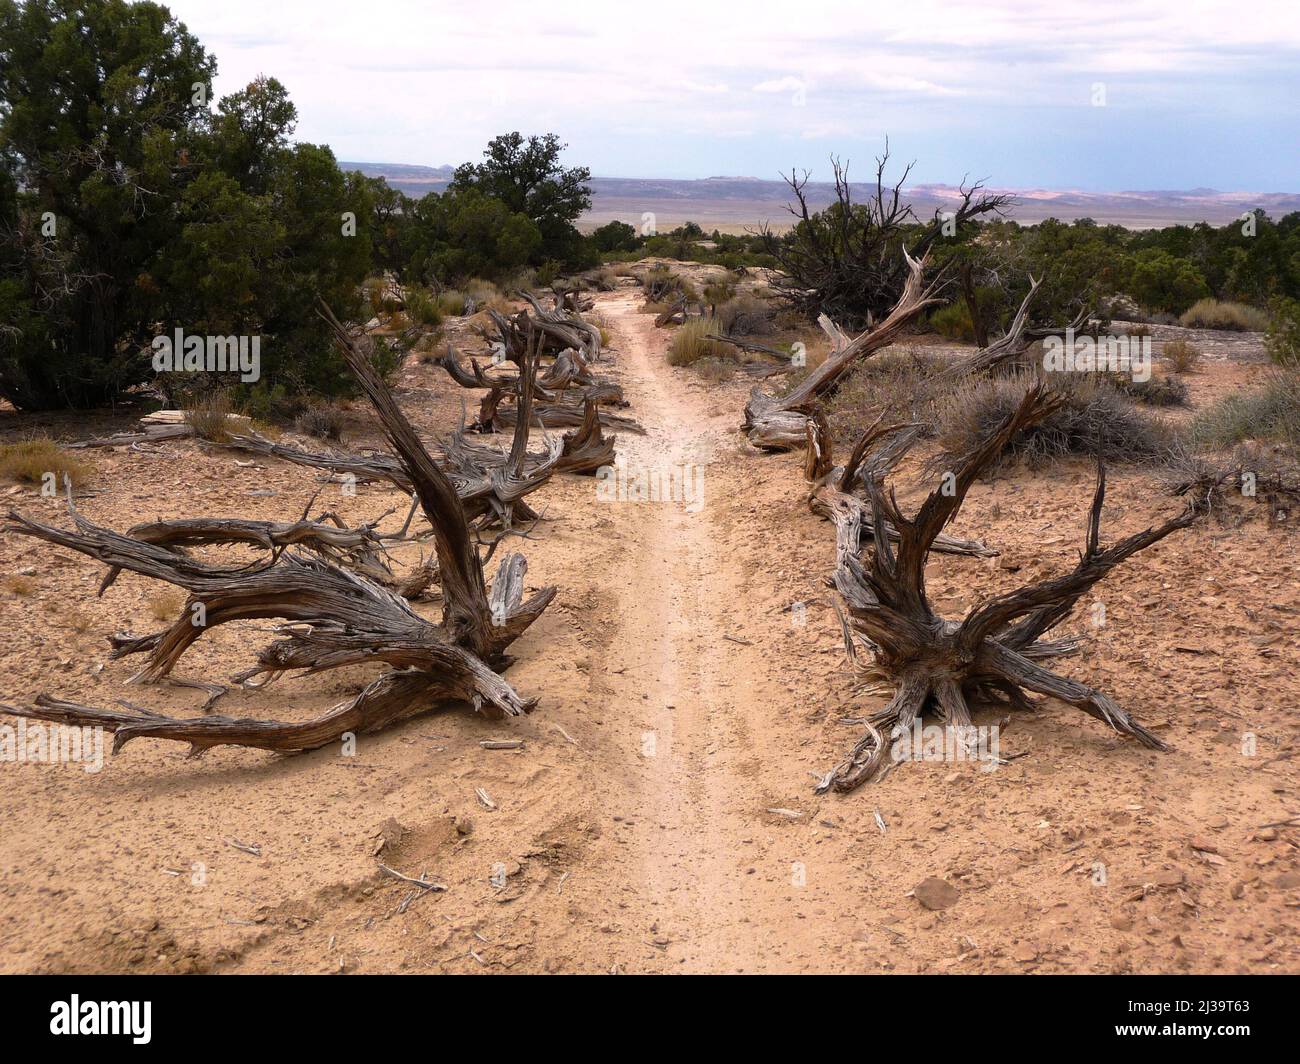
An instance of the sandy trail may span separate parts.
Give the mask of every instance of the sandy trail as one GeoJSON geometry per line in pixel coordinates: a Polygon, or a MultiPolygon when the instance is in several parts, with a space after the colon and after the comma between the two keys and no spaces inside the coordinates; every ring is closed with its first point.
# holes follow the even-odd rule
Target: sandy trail
{"type": "Polygon", "coordinates": [[[673,373],[663,356],[666,337],[639,308],[634,294],[601,304],[621,337],[619,360],[625,389],[648,434],[623,437],[619,446],[628,486],[635,486],[638,476],[673,486],[673,498],[658,502],[610,501],[616,539],[623,543],[628,576],[619,593],[616,633],[609,647],[614,703],[634,708],[628,755],[639,762],[630,844],[635,860],[626,871],[639,879],[654,941],[687,971],[754,970],[757,944],[765,939],[760,914],[745,886],[745,869],[737,863],[753,825],[740,811],[751,807],[752,780],[738,774],[734,752],[742,740],[736,714],[755,700],[734,698],[734,678],[759,673],[758,646],[726,641],[729,608],[737,604],[741,558],[726,548],[727,536],[718,511],[719,493],[726,490],[714,460],[734,426],[734,415],[718,416],[673,373]]]}

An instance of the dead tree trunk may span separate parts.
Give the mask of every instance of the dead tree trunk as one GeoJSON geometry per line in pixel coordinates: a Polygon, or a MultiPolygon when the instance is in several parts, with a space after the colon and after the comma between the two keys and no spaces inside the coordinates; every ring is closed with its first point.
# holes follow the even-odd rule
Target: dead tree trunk
{"type": "MultiPolygon", "coordinates": [[[[807,422],[808,442],[805,463],[805,476],[811,486],[808,503],[811,511],[833,522],[844,538],[838,545],[838,554],[855,556],[875,538],[874,518],[866,493],[866,477],[880,475],[892,468],[917,439],[916,426],[903,424],[881,427],[882,416],[860,437],[846,467],[833,466],[831,439],[824,415],[816,410],[807,422]],[[878,440],[892,437],[891,443],[871,456],[871,466],[864,468],[871,446],[878,440]]],[[[931,549],[941,553],[982,557],[995,557],[999,553],[979,541],[959,538],[941,532],[935,538],[931,549]]],[[[886,522],[886,532],[893,543],[899,540],[898,530],[886,522]]]]}
{"type": "Polygon", "coordinates": [[[928,306],[938,301],[933,286],[927,287],[922,279],[928,259],[914,260],[905,253],[909,275],[900,298],[889,315],[881,322],[835,350],[786,395],[777,397],[755,388],[745,409],[745,418],[742,428],[754,444],[767,450],[791,450],[800,446],[806,441],[808,410],[834,391],[847,371],[879,350],[893,343],[907,326],[928,306]]]}
{"type": "MultiPolygon", "coordinates": [[[[869,718],[867,732],[844,760],[823,778],[816,789],[848,791],[873,777],[887,761],[896,740],[902,741],[920,715],[933,712],[968,738],[972,702],[983,701],[1025,708],[1027,691],[1050,696],[1074,706],[1149,747],[1163,750],[1166,745],[1103,693],[1046,669],[1037,662],[1076,649],[1078,639],[1044,640],[1044,636],[1067,617],[1082,595],[1119,563],[1175,531],[1189,526],[1203,509],[1194,502],[1179,515],[1103,549],[1100,540],[1100,520],[1105,491],[1105,469],[1100,467],[1082,554],[1074,571],[999,595],[973,609],[959,623],[937,616],[927,600],[924,578],[925,562],[944,526],[955,516],[973,482],[1018,431],[1060,409],[1061,398],[1036,385],[1027,391],[1018,409],[972,451],[958,459],[942,487],[931,493],[912,520],[901,514],[881,471],[892,463],[875,457],[864,459],[864,486],[871,513],[872,541],[863,558],[857,549],[863,512],[856,506],[835,508],[830,515],[837,525],[837,565],[833,579],[846,607],[845,638],[852,659],[860,641],[874,656],[873,672],[896,688],[890,703],[869,718]],[[897,546],[887,530],[896,530],[897,546]]],[[[895,426],[875,432],[875,439],[898,431],[895,426]]]]}
{"type": "Polygon", "coordinates": [[[294,724],[213,716],[182,720],[139,709],[97,709],[42,695],[31,705],[0,707],[14,715],[78,725],[102,726],[115,732],[114,753],[131,739],[146,736],[189,742],[192,755],[222,743],[288,752],[322,747],[348,732],[371,732],[449,701],[463,701],[491,716],[513,716],[532,710],[537,700],[523,698],[497,673],[510,663],[505,649],[539,616],[556,594],[552,586],[524,599],[525,560],[518,554],[504,558],[489,592],[475,540],[455,485],[428,454],[369,359],[322,303],[321,308],[350,368],[375,407],[389,443],[400,460],[433,529],[443,601],[441,624],[427,623],[398,596],[325,560],[287,552],[261,568],[239,571],[213,569],[166,548],[101,529],[74,513],[76,532],[45,526],[11,512],[8,529],[96,557],[113,571],[125,569],[181,586],[191,594],[180,619],[165,631],[142,637],[118,637],[117,654],[144,653],[147,661],[138,678],[151,681],[167,676],[186,649],[212,627],[235,620],[278,618],[292,622],[279,629],[284,637],[261,651],[256,666],[236,678],[243,682],[263,673],[271,678],[287,670],[319,671],[356,664],[383,663],[391,667],[351,699],[308,721],[294,724]]]}
{"type": "Polygon", "coordinates": [[[325,513],[309,520],[305,512],[297,522],[277,522],[227,518],[185,518],[140,524],[129,529],[126,534],[134,539],[179,551],[195,546],[241,544],[262,548],[276,555],[291,547],[308,550],[334,565],[355,571],[367,579],[397,592],[406,598],[417,598],[437,580],[436,562],[424,562],[406,576],[395,576],[386,553],[383,538],[376,530],[378,521],[349,529],[335,513],[325,513]]]}

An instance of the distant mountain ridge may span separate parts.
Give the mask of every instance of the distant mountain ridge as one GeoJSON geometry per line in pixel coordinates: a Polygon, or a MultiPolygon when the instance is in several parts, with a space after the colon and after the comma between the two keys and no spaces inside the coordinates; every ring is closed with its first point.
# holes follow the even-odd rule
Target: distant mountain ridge
{"type": "MultiPolygon", "coordinates": [[[[616,219],[641,226],[645,214],[653,214],[656,227],[662,231],[691,220],[708,230],[736,231],[769,223],[776,229],[789,225],[789,190],[783,181],[746,177],[717,176],[700,179],[592,178],[593,206],[580,222],[584,229],[616,219]]],[[[1100,223],[1142,228],[1203,222],[1221,226],[1241,216],[1246,210],[1261,208],[1274,218],[1300,209],[1300,193],[1225,192],[1213,189],[1099,192],[1072,190],[994,188],[989,191],[1009,192],[1018,199],[1009,216],[1028,225],[1052,216],[1065,221],[1088,217],[1100,223]]],[[[412,197],[442,191],[451,180],[455,167],[340,161],[340,166],[383,178],[412,197]]],[[[904,187],[915,212],[924,217],[951,204],[961,195],[956,187],[942,184],[917,184],[904,187]]],[[[811,182],[806,186],[810,207],[818,210],[833,200],[833,185],[828,182],[811,182]]],[[[854,192],[865,197],[869,186],[854,182],[854,192]]]]}

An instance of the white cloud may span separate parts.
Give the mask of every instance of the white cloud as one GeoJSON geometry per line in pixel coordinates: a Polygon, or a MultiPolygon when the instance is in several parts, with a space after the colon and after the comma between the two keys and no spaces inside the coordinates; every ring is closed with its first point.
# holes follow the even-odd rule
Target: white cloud
{"type": "Polygon", "coordinates": [[[619,168],[621,130],[652,129],[661,158],[674,154],[674,138],[687,132],[736,138],[742,129],[770,142],[849,136],[879,138],[887,129],[937,137],[950,128],[1020,127],[1027,117],[1057,108],[1069,127],[1095,81],[1107,82],[1108,118],[1121,113],[1247,113],[1296,114],[1300,27],[1289,0],[1264,0],[1245,10],[1234,0],[1018,0],[976,4],[939,0],[863,4],[860,0],[806,0],[793,11],[786,0],[751,0],[742,9],[721,0],[658,0],[651,18],[642,5],[593,0],[567,13],[571,26],[558,22],[554,10],[531,1],[377,0],[359,6],[350,0],[169,0],[169,6],[219,58],[218,92],[230,92],[262,72],[286,83],[301,114],[299,136],[332,144],[340,157],[430,163],[456,162],[476,156],[490,135],[509,129],[559,132],[597,173],[619,168]]]}

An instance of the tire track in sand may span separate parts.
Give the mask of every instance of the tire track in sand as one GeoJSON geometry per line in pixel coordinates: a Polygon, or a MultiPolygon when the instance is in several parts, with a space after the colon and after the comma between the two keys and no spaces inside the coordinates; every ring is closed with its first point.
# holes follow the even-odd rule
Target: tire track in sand
{"type": "Polygon", "coordinates": [[[745,772],[769,697],[763,647],[724,641],[730,617],[742,610],[743,560],[728,547],[729,533],[721,502],[727,486],[718,471],[727,451],[734,451],[736,415],[710,409],[666,362],[664,353],[670,334],[654,328],[652,316],[639,312],[639,298],[621,293],[599,305],[619,335],[618,364],[625,391],[647,435],[621,434],[616,445],[630,482],[636,473],[702,475],[702,499],[688,507],[680,500],[655,502],[607,501],[615,539],[626,545],[614,632],[608,648],[611,698],[634,785],[632,793],[610,794],[601,804],[622,812],[623,876],[640,903],[643,930],[639,962],[627,957],[633,970],[748,971],[783,966],[766,955],[791,939],[788,869],[774,856],[761,877],[750,864],[764,831],[761,773],[745,772]]]}

